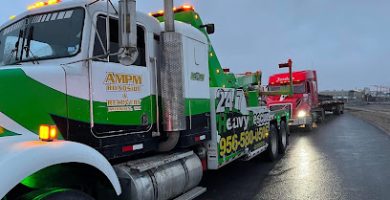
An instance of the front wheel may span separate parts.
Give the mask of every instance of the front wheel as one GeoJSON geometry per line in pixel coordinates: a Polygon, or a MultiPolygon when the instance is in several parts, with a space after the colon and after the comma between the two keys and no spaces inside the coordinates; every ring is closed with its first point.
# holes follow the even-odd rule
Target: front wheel
{"type": "Polygon", "coordinates": [[[272,162],[273,161],[275,161],[278,157],[278,147],[279,149],[278,140],[278,134],[276,126],[273,124],[271,124],[268,141],[268,145],[269,143],[266,153],[267,159],[272,162]]]}
{"type": "Polygon", "coordinates": [[[93,198],[86,194],[80,191],[69,189],[53,189],[49,190],[40,190],[31,192],[18,199],[19,200],[94,200],[93,198]]]}
{"type": "Polygon", "coordinates": [[[278,133],[279,139],[279,145],[278,143],[279,149],[278,147],[280,155],[281,154],[285,154],[288,144],[288,138],[289,136],[288,129],[287,125],[285,121],[281,121],[279,135],[278,133]]]}
{"type": "Polygon", "coordinates": [[[321,123],[325,121],[325,113],[324,109],[322,109],[318,112],[317,121],[319,123],[321,123]]]}
{"type": "Polygon", "coordinates": [[[313,126],[314,124],[312,120],[311,122],[304,125],[304,131],[309,132],[311,132],[313,130],[313,126]]]}

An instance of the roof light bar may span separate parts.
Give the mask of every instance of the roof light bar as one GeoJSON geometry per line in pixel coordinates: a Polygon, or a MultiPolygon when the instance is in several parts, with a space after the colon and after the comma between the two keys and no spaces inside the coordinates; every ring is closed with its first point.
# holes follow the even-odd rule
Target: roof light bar
{"type": "Polygon", "coordinates": [[[35,3],[28,6],[27,9],[27,10],[31,10],[36,9],[43,7],[57,4],[62,2],[62,0],[49,0],[45,1],[39,1],[35,3]]]}
{"type": "MultiPolygon", "coordinates": [[[[195,11],[194,7],[193,6],[188,4],[185,4],[179,7],[174,7],[173,10],[175,13],[182,12],[191,11],[195,11]]],[[[160,10],[156,12],[153,12],[149,13],[149,15],[155,17],[159,17],[164,16],[164,10],[160,10]]]]}

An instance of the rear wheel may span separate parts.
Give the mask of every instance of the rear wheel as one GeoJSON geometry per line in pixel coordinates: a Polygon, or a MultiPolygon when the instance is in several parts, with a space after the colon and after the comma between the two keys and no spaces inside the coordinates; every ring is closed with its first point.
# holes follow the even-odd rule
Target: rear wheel
{"type": "Polygon", "coordinates": [[[270,143],[268,143],[269,145],[266,152],[267,158],[270,161],[275,161],[278,157],[278,138],[278,134],[276,126],[273,124],[271,124],[268,141],[270,143]]]}
{"type": "Polygon", "coordinates": [[[93,198],[86,194],[80,191],[69,189],[53,189],[49,190],[39,190],[31,192],[18,199],[19,200],[94,200],[93,198]]]}
{"type": "Polygon", "coordinates": [[[288,144],[288,129],[287,125],[285,121],[281,121],[279,135],[278,133],[279,138],[279,142],[278,147],[279,147],[278,149],[280,154],[284,154],[287,148],[288,144]]]}

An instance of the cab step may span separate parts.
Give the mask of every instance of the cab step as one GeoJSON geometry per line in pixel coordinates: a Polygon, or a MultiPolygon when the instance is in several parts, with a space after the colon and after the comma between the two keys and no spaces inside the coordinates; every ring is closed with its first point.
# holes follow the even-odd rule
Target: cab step
{"type": "Polygon", "coordinates": [[[207,188],[203,187],[196,187],[186,193],[174,199],[175,200],[192,200],[198,197],[207,191],[207,188]]]}

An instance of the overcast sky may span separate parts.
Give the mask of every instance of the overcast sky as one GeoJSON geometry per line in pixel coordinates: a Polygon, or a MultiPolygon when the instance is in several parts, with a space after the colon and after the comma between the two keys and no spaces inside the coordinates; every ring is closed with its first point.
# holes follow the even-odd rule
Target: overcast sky
{"type": "MultiPolygon", "coordinates": [[[[390,85],[390,1],[386,0],[252,0],[175,0],[175,4],[193,3],[205,22],[216,24],[216,32],[211,38],[217,54],[223,66],[230,68],[234,72],[240,72],[262,70],[264,75],[263,81],[273,73],[281,72],[276,68],[278,63],[286,61],[289,57],[293,59],[295,69],[316,69],[319,77],[319,86],[321,90],[330,89],[348,89],[361,88],[372,85],[390,85]]],[[[0,18],[1,23],[5,22],[11,15],[15,15],[25,10],[26,6],[35,0],[13,0],[4,2],[1,7],[0,18]]],[[[162,0],[138,0],[138,9],[147,12],[159,10],[163,7],[162,0]]]]}

